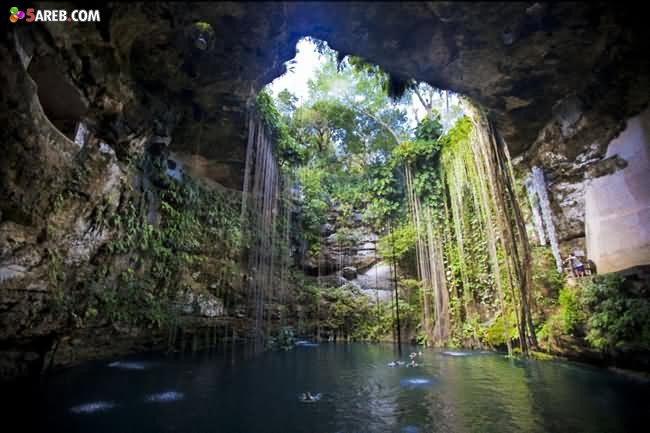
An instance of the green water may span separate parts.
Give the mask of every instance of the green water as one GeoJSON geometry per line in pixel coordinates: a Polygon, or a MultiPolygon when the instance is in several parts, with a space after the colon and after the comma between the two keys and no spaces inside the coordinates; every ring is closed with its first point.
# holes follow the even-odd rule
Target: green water
{"type": "MultiPolygon", "coordinates": [[[[288,352],[269,352],[250,357],[237,350],[219,351],[180,355],[150,354],[91,364],[66,370],[30,387],[25,385],[18,391],[3,394],[8,415],[22,421],[21,431],[111,433],[140,432],[303,432],[307,433],[368,432],[609,432],[643,431],[636,426],[650,425],[650,385],[605,370],[561,362],[527,361],[510,360],[498,354],[464,352],[452,356],[441,351],[425,351],[418,361],[423,366],[414,368],[386,366],[397,357],[391,345],[350,344],[322,344],[317,347],[300,347],[288,352]],[[322,394],[320,401],[308,404],[300,402],[298,396],[305,391],[322,394]]],[[[401,359],[407,359],[409,347],[401,359]]]]}

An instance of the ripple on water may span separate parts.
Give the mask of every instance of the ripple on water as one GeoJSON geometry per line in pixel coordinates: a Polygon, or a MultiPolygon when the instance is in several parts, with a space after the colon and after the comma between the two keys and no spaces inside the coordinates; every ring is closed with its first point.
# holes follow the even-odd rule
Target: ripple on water
{"type": "Polygon", "coordinates": [[[400,429],[400,433],[419,433],[419,429],[417,427],[408,425],[410,426],[405,426],[400,429]]]}
{"type": "Polygon", "coordinates": [[[116,405],[112,402],[102,401],[87,403],[70,408],[70,411],[74,413],[92,413],[97,412],[106,411],[114,407],[116,405]]]}
{"type": "Polygon", "coordinates": [[[147,368],[147,364],[140,362],[127,362],[118,361],[108,364],[108,367],[115,368],[134,370],[143,370],[147,368]]]}
{"type": "Polygon", "coordinates": [[[304,340],[300,340],[296,342],[295,341],[295,346],[300,347],[315,347],[319,346],[319,344],[304,340]]]}
{"type": "Polygon", "coordinates": [[[400,382],[401,385],[407,388],[416,388],[429,387],[434,383],[433,379],[420,377],[415,378],[402,379],[400,382]]]}
{"type": "Polygon", "coordinates": [[[179,392],[173,391],[169,391],[161,393],[153,394],[146,397],[146,402],[166,402],[182,400],[184,398],[184,394],[179,392]]]}
{"type": "Polygon", "coordinates": [[[444,351],[446,352],[441,352],[445,355],[450,356],[461,357],[465,356],[469,356],[472,354],[468,352],[449,351],[444,351]]]}

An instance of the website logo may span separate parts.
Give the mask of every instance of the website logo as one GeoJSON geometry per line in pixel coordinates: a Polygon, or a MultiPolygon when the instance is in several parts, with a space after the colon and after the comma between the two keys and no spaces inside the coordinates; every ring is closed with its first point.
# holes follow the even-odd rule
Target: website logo
{"type": "Polygon", "coordinates": [[[33,8],[27,8],[25,12],[22,11],[15,7],[10,8],[10,20],[13,24],[24,18],[27,23],[36,22],[97,22],[101,21],[99,10],[84,10],[86,9],[73,10],[70,14],[67,10],[43,9],[37,10],[33,8]]]}
{"type": "Polygon", "coordinates": [[[15,23],[19,20],[24,18],[25,17],[25,13],[17,8],[18,7],[12,7],[10,10],[10,22],[15,23]]]}

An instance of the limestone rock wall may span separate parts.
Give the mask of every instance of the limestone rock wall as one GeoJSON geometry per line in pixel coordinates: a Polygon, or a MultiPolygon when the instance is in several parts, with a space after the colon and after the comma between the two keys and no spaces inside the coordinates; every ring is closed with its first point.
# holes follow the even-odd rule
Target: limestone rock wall
{"type": "Polygon", "coordinates": [[[588,255],[597,265],[599,272],[619,271],[636,266],[650,264],[650,108],[628,120],[626,127],[621,134],[608,144],[606,158],[617,156],[627,162],[627,166],[611,174],[591,180],[586,187],[585,196],[585,211],[586,243],[588,255]]]}
{"type": "MultiPolygon", "coordinates": [[[[170,342],[167,331],[154,326],[133,325],[109,311],[111,287],[120,286],[117,276],[134,268],[136,288],[141,290],[152,277],[147,274],[153,263],[145,258],[110,253],[116,244],[133,235],[114,227],[110,222],[124,215],[129,203],[140,205],[150,224],[159,224],[159,203],[152,193],[154,180],[135,167],[135,161],[144,155],[146,147],[159,154],[173,120],[150,113],[136,130],[128,126],[128,115],[121,111],[133,97],[132,83],[118,70],[103,69],[112,62],[97,33],[71,44],[72,34],[51,33],[39,27],[29,27],[13,33],[0,44],[0,53],[3,59],[0,75],[8,88],[0,97],[2,128],[0,135],[3,156],[0,160],[0,381],[26,375],[36,375],[50,368],[70,365],[92,359],[164,347],[170,342]],[[65,80],[63,88],[55,86],[57,80],[65,80]],[[86,128],[74,130],[79,123],[86,128]],[[84,68],[90,60],[93,66],[84,68]]],[[[180,303],[179,327],[188,332],[203,332],[219,325],[223,334],[225,325],[223,298],[215,295],[223,263],[212,256],[200,273],[173,275],[179,286],[186,286],[188,299],[180,303]]],[[[246,329],[246,321],[236,320],[238,329],[246,329]]]]}
{"type": "Polygon", "coordinates": [[[332,206],[328,214],[328,219],[321,229],[321,241],[319,247],[319,254],[313,256],[308,249],[302,254],[300,266],[308,274],[325,276],[336,273],[350,280],[355,278],[356,274],[364,271],[382,259],[377,252],[377,244],[379,236],[362,223],[362,215],[354,210],[348,218],[343,217],[336,206],[332,206]]]}

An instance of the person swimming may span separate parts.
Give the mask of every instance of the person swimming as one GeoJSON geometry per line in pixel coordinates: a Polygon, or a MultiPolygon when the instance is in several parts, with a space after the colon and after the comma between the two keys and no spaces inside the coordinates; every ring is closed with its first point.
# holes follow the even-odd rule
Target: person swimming
{"type": "Polygon", "coordinates": [[[312,395],[310,392],[306,391],[308,392],[304,392],[300,395],[299,400],[306,403],[309,402],[315,402],[321,399],[321,394],[319,393],[312,395]]]}

